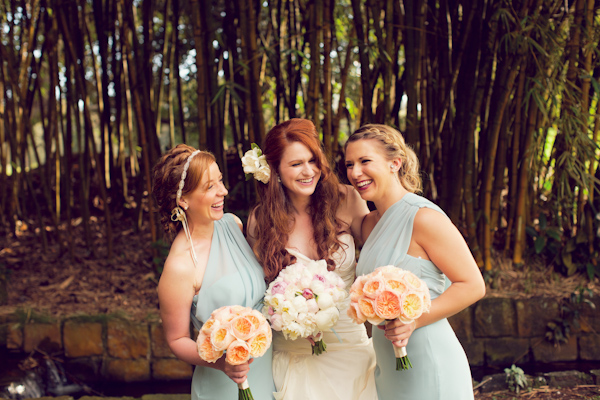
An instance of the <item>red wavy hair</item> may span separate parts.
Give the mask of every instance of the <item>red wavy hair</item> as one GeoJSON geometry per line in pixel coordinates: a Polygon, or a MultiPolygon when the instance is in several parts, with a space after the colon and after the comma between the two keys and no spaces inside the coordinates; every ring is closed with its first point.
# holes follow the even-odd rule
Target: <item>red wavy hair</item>
{"type": "Polygon", "coordinates": [[[323,151],[315,126],[310,120],[294,118],[273,127],[266,136],[261,149],[271,169],[271,178],[267,184],[257,183],[259,202],[252,211],[256,220],[255,229],[251,234],[256,238],[253,249],[263,268],[267,283],[273,281],[284,267],[295,262],[296,258],[285,249],[293,226],[293,214],[294,208],[283,185],[277,181],[281,159],[285,148],[293,142],[301,142],[312,152],[317,166],[321,171],[321,177],[314,192],[311,196],[308,211],[311,216],[315,241],[319,258],[326,260],[331,270],[335,267],[330,255],[342,246],[337,234],[342,230],[342,222],[335,217],[337,209],[344,196],[340,191],[338,178],[331,169],[323,151]]]}

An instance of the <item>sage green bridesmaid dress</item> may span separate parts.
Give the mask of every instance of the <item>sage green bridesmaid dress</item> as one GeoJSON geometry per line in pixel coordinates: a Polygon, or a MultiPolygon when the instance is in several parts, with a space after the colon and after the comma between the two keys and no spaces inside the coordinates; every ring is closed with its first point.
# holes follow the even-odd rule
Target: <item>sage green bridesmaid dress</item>
{"type": "MultiPolygon", "coordinates": [[[[465,400],[474,399],[470,367],[464,351],[446,318],[415,330],[410,337],[406,350],[414,368],[404,371],[396,371],[395,357],[392,343],[385,338],[383,330],[373,327],[373,340],[377,362],[375,378],[379,400],[465,400]]],[[[445,276],[433,262],[407,255],[412,233],[415,215],[420,208],[425,207],[438,211],[445,215],[440,208],[428,200],[415,194],[409,193],[404,196],[387,210],[378,222],[371,233],[361,251],[357,266],[357,275],[366,275],[379,266],[392,265],[413,272],[428,285],[432,299],[438,297],[445,289],[445,276]]]]}
{"type": "MultiPolygon", "coordinates": [[[[225,214],[222,218],[214,223],[214,230],[208,262],[199,293],[194,296],[191,313],[191,320],[198,330],[216,308],[231,305],[240,305],[260,310],[262,301],[266,288],[263,271],[235,220],[233,214],[225,214]]],[[[192,380],[192,400],[238,399],[238,386],[223,371],[196,365],[192,380]]],[[[248,381],[255,400],[273,399],[274,386],[272,374],[272,351],[270,348],[263,356],[255,359],[250,366],[248,381]]]]}

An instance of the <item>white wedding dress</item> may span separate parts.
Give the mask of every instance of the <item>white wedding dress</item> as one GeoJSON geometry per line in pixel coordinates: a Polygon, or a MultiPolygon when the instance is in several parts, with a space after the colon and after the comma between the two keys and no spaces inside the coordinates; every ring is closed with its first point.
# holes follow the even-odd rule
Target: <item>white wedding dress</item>
{"type": "MultiPolygon", "coordinates": [[[[320,355],[312,355],[310,342],[306,339],[286,340],[281,332],[273,331],[273,377],[277,391],[273,396],[278,400],[375,400],[377,396],[374,378],[375,362],[375,355],[371,339],[367,335],[364,324],[355,324],[347,315],[348,297],[340,311],[339,322],[333,328],[335,332],[324,332],[323,339],[327,347],[326,351],[320,355]]],[[[348,234],[341,234],[340,239],[344,245],[333,257],[336,264],[335,272],[342,278],[348,291],[355,278],[355,247],[353,237],[348,234]]],[[[286,249],[300,262],[314,261],[294,249],[286,249]]]]}

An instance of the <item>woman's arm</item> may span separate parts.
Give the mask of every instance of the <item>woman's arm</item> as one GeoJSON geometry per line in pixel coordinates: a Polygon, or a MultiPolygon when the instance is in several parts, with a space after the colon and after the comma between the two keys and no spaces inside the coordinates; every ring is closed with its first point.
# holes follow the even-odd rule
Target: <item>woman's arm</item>
{"type": "Polygon", "coordinates": [[[246,234],[246,238],[251,247],[253,248],[256,241],[255,235],[256,221],[255,215],[254,212],[254,208],[250,213],[248,219],[246,234]]]}
{"type": "Polygon", "coordinates": [[[165,266],[158,285],[158,292],[161,316],[165,338],[172,352],[177,358],[190,364],[203,366],[221,370],[235,382],[240,383],[244,381],[249,370],[248,363],[237,366],[233,366],[225,362],[225,358],[221,357],[216,363],[209,363],[201,359],[198,354],[196,342],[190,336],[190,311],[195,290],[193,286],[194,278],[194,269],[175,257],[169,257],[165,263],[165,266]]]}
{"type": "Polygon", "coordinates": [[[363,233],[363,222],[369,211],[366,201],[363,200],[353,186],[341,185],[341,190],[345,197],[340,212],[340,218],[349,225],[351,233],[355,240],[356,241],[362,244],[366,238],[363,233]]]}
{"type": "Polygon", "coordinates": [[[451,285],[440,296],[433,300],[430,312],[423,315],[417,322],[417,327],[424,326],[455,314],[463,310],[483,297],[486,291],[485,282],[470,250],[462,235],[450,219],[435,210],[424,208],[417,213],[413,230],[413,240],[423,248],[429,258],[447,277],[451,281],[451,285]]]}
{"type": "Polygon", "coordinates": [[[396,320],[385,325],[386,337],[400,346],[405,346],[414,329],[425,326],[458,313],[480,299],[485,295],[485,285],[484,280],[465,240],[454,224],[447,217],[435,210],[424,208],[418,211],[414,221],[412,238],[409,253],[414,256],[421,256],[425,259],[429,258],[451,281],[451,285],[438,297],[432,301],[430,312],[424,314],[413,323],[405,325],[396,320]]]}

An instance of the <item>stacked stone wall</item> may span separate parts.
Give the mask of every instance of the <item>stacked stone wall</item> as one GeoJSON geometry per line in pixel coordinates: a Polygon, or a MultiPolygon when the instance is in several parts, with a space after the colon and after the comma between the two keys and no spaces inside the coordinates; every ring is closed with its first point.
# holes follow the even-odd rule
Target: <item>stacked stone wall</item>
{"type": "MultiPolygon", "coordinates": [[[[46,320],[21,313],[0,316],[0,346],[9,351],[27,354],[37,349],[63,359],[65,368],[74,376],[84,381],[114,381],[133,382],[191,379],[193,370],[191,366],[177,359],[170,350],[165,340],[160,321],[140,322],[104,315],[66,318],[58,320],[46,320]]],[[[591,304],[583,303],[576,307],[577,319],[566,321],[571,331],[567,341],[556,346],[546,338],[549,323],[564,322],[561,318],[567,318],[560,312],[565,300],[542,297],[519,299],[488,297],[449,319],[466,352],[471,366],[490,366],[505,367],[513,364],[566,362],[573,361],[600,362],[600,299],[593,297],[591,304]]]]}

